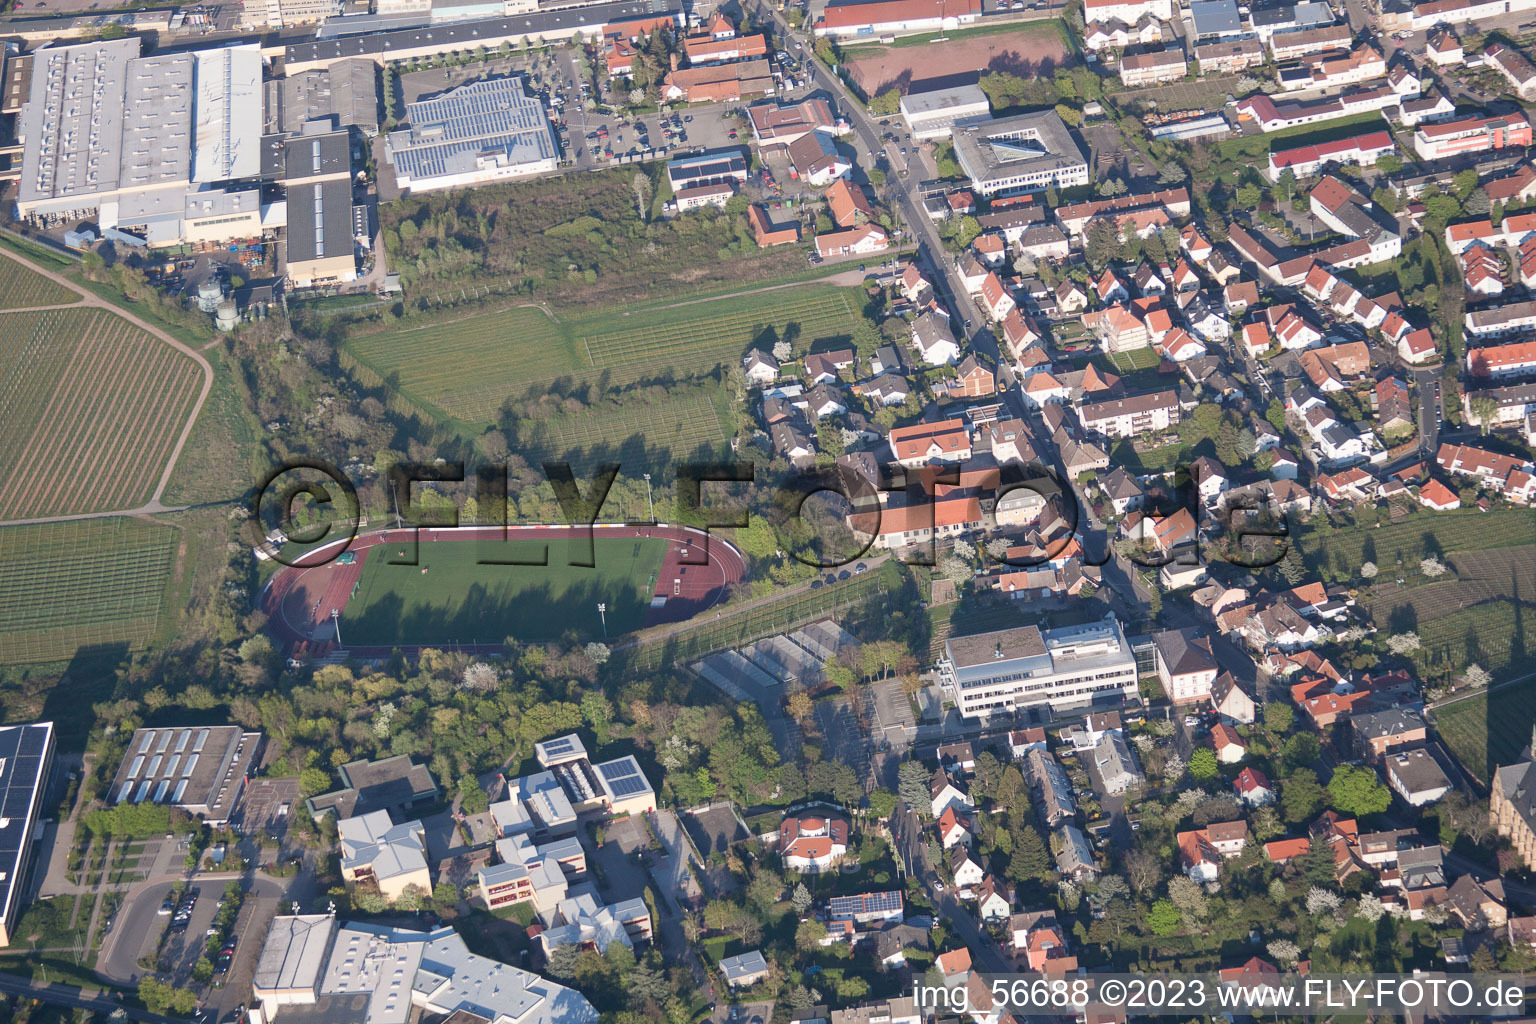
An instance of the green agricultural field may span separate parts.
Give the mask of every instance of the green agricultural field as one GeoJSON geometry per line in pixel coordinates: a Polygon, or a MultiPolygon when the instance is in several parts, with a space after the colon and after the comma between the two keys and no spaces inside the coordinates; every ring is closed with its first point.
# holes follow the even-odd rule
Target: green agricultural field
{"type": "Polygon", "coordinates": [[[39,306],[58,305],[76,302],[80,298],[74,292],[38,274],[9,258],[0,257],[0,309],[16,309],[39,306]]]}
{"type": "Polygon", "coordinates": [[[1531,740],[1532,726],[1536,719],[1536,688],[1517,684],[1490,693],[1478,694],[1432,712],[1438,733],[1444,744],[1472,774],[1487,783],[1494,768],[1515,762],[1531,740]]]}
{"type": "Polygon", "coordinates": [[[583,412],[547,418],[519,438],[519,450],[527,457],[567,459],[583,474],[599,461],[617,461],[625,467],[649,466],[699,454],[717,455],[727,436],[718,407],[725,397],[723,386],[703,385],[653,401],[604,402],[583,412]]]}
{"type": "Polygon", "coordinates": [[[1309,528],[1297,536],[1296,543],[1309,568],[1345,580],[1358,580],[1358,568],[1366,561],[1373,561],[1385,575],[1397,569],[1399,557],[1405,567],[1415,570],[1418,562],[1431,552],[1442,558],[1453,553],[1536,544],[1536,518],[1525,510],[1501,509],[1486,513],[1470,510],[1415,515],[1400,523],[1375,527],[1353,527],[1339,530],[1309,528]]]}
{"type": "Polygon", "coordinates": [[[0,519],[20,519],[137,507],[149,498],[198,395],[199,370],[191,359],[108,311],[81,307],[26,313],[0,313],[0,519]]]}
{"type": "Polygon", "coordinates": [[[441,417],[479,426],[493,422],[505,400],[558,390],[574,392],[586,387],[600,392],[650,380],[666,380],[708,373],[718,365],[734,365],[754,343],[768,349],[779,339],[790,340],[801,353],[815,342],[849,341],[864,323],[857,289],[809,284],[792,289],[779,289],[670,306],[653,306],[552,319],[537,308],[515,308],[406,330],[360,336],[346,343],[348,355],[408,400],[441,417]]]}
{"type": "MultiPolygon", "coordinates": [[[[525,642],[554,641],[571,629],[584,638],[597,639],[604,635],[596,604],[606,603],[607,635],[617,636],[642,626],[667,548],[664,539],[594,538],[594,569],[569,565],[574,540],[548,541],[547,565],[481,565],[478,560],[493,553],[489,547],[473,541],[443,541],[418,545],[418,565],[389,564],[390,549],[381,546],[369,550],[355,593],[342,616],[341,634],[349,646],[392,646],[400,644],[497,643],[510,636],[525,642]]],[[[533,560],[544,542],[516,541],[494,550],[496,558],[533,560]]]]}
{"type": "Polygon", "coordinates": [[[105,645],[138,648],[157,635],[177,537],[176,529],[138,519],[113,518],[0,529],[0,663],[9,664],[65,660],[73,656],[78,648],[105,645]]]}

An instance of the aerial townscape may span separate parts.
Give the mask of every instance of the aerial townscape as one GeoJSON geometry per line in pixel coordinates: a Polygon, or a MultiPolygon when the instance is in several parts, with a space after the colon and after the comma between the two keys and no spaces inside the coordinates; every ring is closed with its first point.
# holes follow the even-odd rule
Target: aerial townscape
{"type": "Polygon", "coordinates": [[[1142,1013],[1098,1004],[1019,1010],[992,981],[1197,973],[1244,993],[1305,976],[1536,972],[1536,0],[213,0],[192,6],[5,0],[0,18],[0,1020],[22,1024],[1048,1024],[1124,1022],[1142,1013]]]}

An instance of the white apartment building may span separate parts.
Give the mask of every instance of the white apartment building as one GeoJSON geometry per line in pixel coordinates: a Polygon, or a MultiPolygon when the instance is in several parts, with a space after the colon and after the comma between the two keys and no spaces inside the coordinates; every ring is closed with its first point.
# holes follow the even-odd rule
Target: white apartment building
{"type": "Polygon", "coordinates": [[[950,693],[962,717],[979,718],[1012,713],[1015,709],[1043,704],[1059,709],[1087,706],[1100,696],[1132,697],[1137,693],[1137,661],[1116,618],[1111,614],[1099,622],[1044,631],[1033,625],[969,636],[949,638],[937,666],[942,683],[950,693]]]}

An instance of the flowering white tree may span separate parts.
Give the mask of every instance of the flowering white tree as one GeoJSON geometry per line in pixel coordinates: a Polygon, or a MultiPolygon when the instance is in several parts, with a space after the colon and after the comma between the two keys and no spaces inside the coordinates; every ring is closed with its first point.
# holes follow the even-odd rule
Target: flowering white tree
{"type": "Polygon", "coordinates": [[[1171,785],[1182,779],[1187,769],[1187,765],[1181,757],[1175,752],[1170,754],[1164,764],[1162,774],[1165,782],[1171,785]]]}
{"type": "Polygon", "coordinates": [[[1341,906],[1342,900],[1339,895],[1329,890],[1314,886],[1309,889],[1306,898],[1306,905],[1308,912],[1315,915],[1333,911],[1341,906]]]}
{"type": "Polygon", "coordinates": [[[1379,570],[1375,563],[1370,561],[1367,561],[1362,564],[1359,571],[1362,578],[1369,580],[1375,578],[1378,574],[1379,570]]]}
{"type": "Polygon", "coordinates": [[[1430,556],[1421,560],[1420,565],[1420,569],[1423,575],[1432,579],[1443,575],[1448,571],[1446,566],[1437,558],[1430,556]]]}
{"type": "Polygon", "coordinates": [[[498,675],[494,667],[484,662],[473,662],[465,668],[462,678],[462,689],[477,691],[490,691],[496,688],[498,681],[498,675]]]}
{"type": "Polygon", "coordinates": [[[1388,637],[1387,646],[1391,652],[1400,656],[1419,650],[1421,646],[1419,635],[1414,631],[1408,631],[1388,637]]]}
{"type": "Polygon", "coordinates": [[[602,642],[594,641],[586,644],[584,648],[585,653],[595,664],[602,665],[609,659],[611,653],[609,647],[602,642]]]}
{"type": "Polygon", "coordinates": [[[1275,878],[1269,883],[1268,892],[1271,899],[1276,905],[1281,904],[1289,897],[1284,883],[1280,878],[1275,878]]]}
{"type": "Polygon", "coordinates": [[[1355,916],[1373,924],[1379,920],[1386,911],[1384,906],[1379,898],[1373,894],[1365,893],[1360,896],[1355,911],[1355,916]]]}
{"type": "Polygon", "coordinates": [[[1492,680],[1491,673],[1476,663],[1468,666],[1462,674],[1461,681],[1466,686],[1474,688],[1486,687],[1492,680]]]}
{"type": "Polygon", "coordinates": [[[793,353],[792,344],[787,340],[780,340],[773,345],[772,354],[775,359],[781,362],[789,360],[793,353]]]}
{"type": "Polygon", "coordinates": [[[1271,956],[1283,966],[1290,966],[1299,961],[1301,954],[1300,947],[1293,941],[1282,938],[1269,942],[1266,947],[1271,956]]]}

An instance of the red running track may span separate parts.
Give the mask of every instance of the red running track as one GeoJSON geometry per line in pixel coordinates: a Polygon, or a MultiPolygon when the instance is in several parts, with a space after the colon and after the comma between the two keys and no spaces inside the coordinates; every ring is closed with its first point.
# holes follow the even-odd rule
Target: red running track
{"type": "MultiPolygon", "coordinates": [[[[282,567],[265,586],[259,604],[269,618],[269,628],[286,647],[333,644],[332,610],[342,615],[372,549],[385,544],[451,542],[478,540],[542,540],[580,535],[585,527],[543,526],[432,528],[386,530],[357,536],[348,546],[335,541],[301,557],[298,565],[282,567]],[[341,565],[334,560],[345,549],[357,555],[353,565],[341,565]]],[[[652,597],[665,598],[665,603],[648,609],[645,626],[683,621],[723,600],[730,585],[746,576],[746,561],[734,546],[718,536],[689,527],[662,525],[598,525],[591,527],[594,537],[664,538],[669,542],[652,597]]],[[[503,644],[440,644],[396,647],[347,647],[348,653],[361,657],[386,657],[395,649],[414,653],[424,646],[488,653],[500,651],[503,644]]]]}

